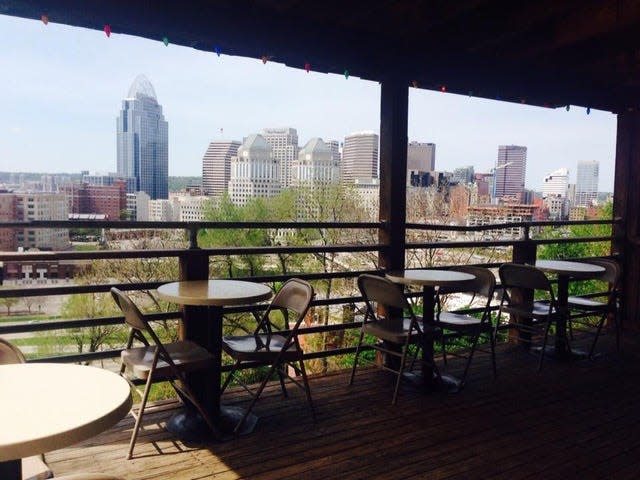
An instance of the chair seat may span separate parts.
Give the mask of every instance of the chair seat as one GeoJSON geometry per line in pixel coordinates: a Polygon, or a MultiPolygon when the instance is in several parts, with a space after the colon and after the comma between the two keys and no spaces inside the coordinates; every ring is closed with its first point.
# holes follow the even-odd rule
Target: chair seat
{"type": "MultiPolygon", "coordinates": [[[[222,346],[223,350],[233,357],[241,361],[263,361],[268,362],[279,356],[283,349],[286,342],[286,337],[281,335],[271,335],[270,337],[265,334],[257,336],[259,342],[254,335],[236,336],[227,336],[223,337],[222,346]]],[[[281,358],[285,361],[296,360],[302,358],[302,352],[297,349],[296,344],[292,342],[284,353],[281,358]]]]}
{"type": "MultiPolygon", "coordinates": [[[[476,318],[466,314],[451,312],[441,312],[436,322],[436,325],[451,330],[470,328],[477,328],[482,323],[481,319],[476,318]]],[[[491,328],[491,324],[487,323],[488,328],[491,328]]]]}
{"type": "Polygon", "coordinates": [[[582,309],[589,310],[605,310],[608,308],[608,304],[600,301],[595,300],[591,298],[572,296],[568,297],[568,306],[572,308],[582,309]]]}
{"type": "MultiPolygon", "coordinates": [[[[536,319],[546,319],[549,314],[549,302],[538,301],[536,302],[529,302],[521,304],[510,304],[512,305],[502,307],[502,312],[536,319]]],[[[557,314],[555,306],[551,310],[551,315],[557,314]]]]}
{"type": "MultiPolygon", "coordinates": [[[[193,371],[206,368],[207,364],[213,365],[213,357],[206,349],[195,343],[190,341],[180,341],[163,345],[178,368],[184,369],[186,371],[193,371]]],[[[135,376],[140,379],[147,379],[152,365],[154,355],[156,350],[155,346],[140,347],[127,349],[121,352],[121,358],[124,364],[131,368],[135,376]]],[[[161,377],[174,377],[169,365],[163,361],[158,361],[154,374],[154,378],[161,377]]]]}

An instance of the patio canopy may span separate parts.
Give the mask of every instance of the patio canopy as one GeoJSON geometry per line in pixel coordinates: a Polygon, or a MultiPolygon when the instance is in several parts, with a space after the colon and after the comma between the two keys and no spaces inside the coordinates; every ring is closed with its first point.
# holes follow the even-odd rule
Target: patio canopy
{"type": "Polygon", "coordinates": [[[640,2],[636,0],[546,0],[522,2],[510,0],[360,0],[356,1],[256,0],[108,0],[0,0],[0,13],[35,19],[47,15],[48,21],[102,30],[108,24],[112,33],[123,33],[193,47],[198,49],[283,63],[292,67],[382,81],[391,74],[400,76],[415,87],[548,107],[575,105],[617,112],[640,108],[640,2]]]}

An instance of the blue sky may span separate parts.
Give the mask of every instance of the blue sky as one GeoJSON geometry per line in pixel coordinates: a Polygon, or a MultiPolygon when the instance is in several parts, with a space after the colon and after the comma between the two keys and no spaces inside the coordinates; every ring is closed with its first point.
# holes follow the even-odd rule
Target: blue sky
{"type": "MultiPolygon", "coordinates": [[[[342,140],[349,132],[379,129],[379,84],[352,77],[329,75],[284,67],[274,59],[265,65],[262,61],[217,54],[119,34],[111,34],[56,24],[53,17],[46,27],[40,20],[28,20],[0,15],[0,170],[49,172],[116,171],[116,140],[115,125],[121,103],[136,75],[145,74],[153,85],[169,126],[169,175],[201,175],[201,159],[211,139],[239,139],[268,127],[289,126],[297,129],[301,146],[313,137],[342,140]]],[[[543,175],[561,167],[567,167],[574,182],[577,160],[598,160],[600,164],[600,191],[613,191],[616,115],[594,110],[588,116],[584,108],[554,110],[410,88],[409,139],[436,143],[436,169],[451,170],[458,166],[473,165],[477,171],[487,171],[494,165],[499,145],[511,144],[528,146],[526,187],[540,190],[543,175]]]]}

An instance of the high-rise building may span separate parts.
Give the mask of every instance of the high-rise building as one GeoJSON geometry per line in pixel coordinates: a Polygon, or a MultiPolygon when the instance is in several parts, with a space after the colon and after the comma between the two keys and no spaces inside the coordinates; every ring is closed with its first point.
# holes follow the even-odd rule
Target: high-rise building
{"type": "Polygon", "coordinates": [[[569,177],[569,172],[567,168],[560,168],[550,173],[543,178],[542,193],[543,199],[552,196],[564,198],[567,198],[567,193],[569,177]]]}
{"type": "Polygon", "coordinates": [[[378,146],[379,136],[373,132],[366,132],[357,132],[345,137],[342,155],[342,180],[346,183],[353,183],[357,179],[378,179],[378,146]]]}
{"type": "Polygon", "coordinates": [[[453,172],[452,179],[453,182],[464,184],[473,183],[475,176],[474,167],[470,165],[468,166],[455,168],[453,172]]]}
{"type": "Polygon", "coordinates": [[[575,205],[582,206],[590,206],[597,200],[599,176],[599,161],[579,161],[577,165],[577,176],[575,192],[575,205]]]}
{"type": "Polygon", "coordinates": [[[214,195],[218,196],[227,191],[230,178],[231,164],[231,158],[237,155],[237,151],[241,144],[239,141],[227,141],[222,140],[211,142],[204,155],[202,162],[202,175],[203,189],[205,194],[210,196],[214,195]]]}
{"type": "Polygon", "coordinates": [[[299,151],[298,158],[293,165],[293,185],[325,185],[339,181],[339,164],[335,159],[329,146],[320,138],[313,138],[299,151]]]}
{"type": "Polygon", "coordinates": [[[527,147],[511,145],[499,145],[498,156],[494,172],[494,180],[493,184],[494,188],[493,197],[499,200],[514,201],[517,203],[523,201],[525,182],[526,167],[527,147]]]}
{"type": "Polygon", "coordinates": [[[407,158],[407,171],[424,172],[435,171],[435,143],[427,143],[412,141],[408,143],[407,158]]]}
{"type": "Polygon", "coordinates": [[[136,183],[133,193],[144,190],[152,199],[168,199],[168,124],[165,120],[152,85],[144,75],[139,75],[134,81],[130,88],[126,98],[122,101],[122,108],[117,119],[117,173],[124,177],[135,177],[136,183]]]}
{"type": "Polygon", "coordinates": [[[277,162],[279,166],[279,179],[281,188],[287,188],[291,186],[292,180],[292,168],[293,162],[298,158],[298,137],[296,129],[287,127],[281,128],[265,128],[262,134],[263,138],[272,148],[273,157],[277,162]]]}
{"type": "Polygon", "coordinates": [[[239,148],[236,156],[231,158],[231,171],[228,191],[233,203],[240,205],[246,204],[248,199],[255,197],[266,197],[275,195],[280,192],[279,172],[277,160],[273,159],[272,148],[266,141],[262,135],[254,134],[249,136],[239,148]]]}

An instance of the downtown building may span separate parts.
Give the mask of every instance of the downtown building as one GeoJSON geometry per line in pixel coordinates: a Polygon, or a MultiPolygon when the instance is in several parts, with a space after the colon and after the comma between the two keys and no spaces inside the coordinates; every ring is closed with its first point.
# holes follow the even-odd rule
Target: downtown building
{"type": "Polygon", "coordinates": [[[548,209],[549,219],[554,220],[562,220],[567,218],[569,214],[569,201],[567,195],[569,180],[569,172],[567,168],[560,168],[550,173],[543,178],[542,191],[543,204],[548,209]]]}
{"type": "Polygon", "coordinates": [[[598,194],[599,172],[599,161],[579,161],[577,165],[577,169],[575,193],[575,206],[592,206],[597,200],[598,194]]]}
{"type": "Polygon", "coordinates": [[[210,196],[222,196],[227,190],[231,175],[231,158],[237,155],[238,149],[242,144],[238,141],[231,141],[222,140],[210,142],[202,161],[202,186],[204,194],[210,196]]]}
{"type": "Polygon", "coordinates": [[[343,146],[341,166],[342,170],[341,174],[343,183],[352,184],[358,179],[378,179],[378,150],[379,136],[373,132],[357,132],[345,137],[343,146]]]}
{"type": "Polygon", "coordinates": [[[245,205],[249,199],[256,197],[268,197],[276,195],[280,192],[279,167],[277,160],[273,157],[272,148],[260,134],[254,134],[249,136],[239,148],[236,156],[232,157],[230,177],[228,191],[232,202],[237,205],[245,205]]]}
{"type": "Polygon", "coordinates": [[[293,128],[285,127],[281,128],[267,128],[263,129],[262,136],[267,143],[271,146],[273,158],[275,159],[279,167],[279,180],[281,189],[289,188],[292,184],[293,178],[292,169],[293,163],[297,160],[299,148],[297,130],[293,128]]]}
{"type": "Polygon", "coordinates": [[[143,191],[149,195],[151,199],[168,199],[168,125],[163,116],[162,107],[158,104],[155,92],[149,80],[143,75],[139,75],[134,81],[130,88],[126,98],[122,102],[122,108],[116,122],[117,132],[117,174],[123,177],[135,177],[135,189],[127,193],[143,191]]]}
{"type": "Polygon", "coordinates": [[[498,155],[494,171],[493,194],[493,198],[499,201],[515,203],[522,203],[525,199],[525,182],[527,151],[527,147],[512,145],[500,145],[498,151],[498,155]]]}

